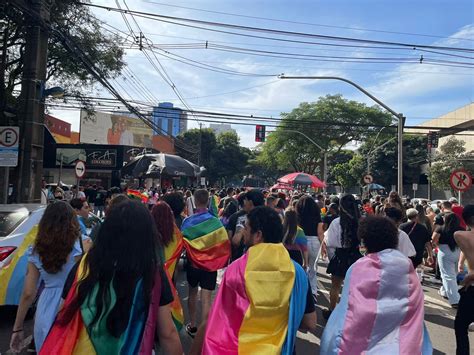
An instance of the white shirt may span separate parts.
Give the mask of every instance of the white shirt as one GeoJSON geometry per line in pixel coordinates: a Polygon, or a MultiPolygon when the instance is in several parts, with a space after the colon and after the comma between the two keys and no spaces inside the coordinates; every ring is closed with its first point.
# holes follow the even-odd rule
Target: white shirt
{"type": "MultiPolygon", "coordinates": [[[[324,234],[327,248],[330,249],[341,248],[341,235],[340,216],[331,223],[328,229],[324,234]]],[[[404,231],[399,230],[399,241],[397,249],[403,254],[408,257],[416,256],[416,251],[408,235],[404,231]]]]}
{"type": "Polygon", "coordinates": [[[187,213],[188,217],[192,216],[194,213],[195,206],[192,195],[190,198],[189,196],[186,200],[187,213]]]}
{"type": "Polygon", "coordinates": [[[416,255],[416,251],[408,235],[404,231],[400,230],[399,231],[399,241],[397,249],[398,250],[403,254],[408,257],[411,257],[416,255]]]}

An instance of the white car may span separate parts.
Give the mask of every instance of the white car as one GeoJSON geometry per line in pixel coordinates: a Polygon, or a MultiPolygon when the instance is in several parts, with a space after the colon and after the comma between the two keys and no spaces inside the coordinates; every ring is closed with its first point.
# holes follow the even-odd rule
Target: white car
{"type": "MultiPolygon", "coordinates": [[[[37,233],[37,227],[46,208],[46,205],[34,204],[9,204],[5,205],[0,205],[0,306],[7,305],[18,305],[22,293],[24,280],[27,268],[27,258],[26,253],[29,246],[33,244],[35,238],[37,233]]],[[[91,213],[90,217],[94,221],[100,221],[100,219],[91,213]]]]}

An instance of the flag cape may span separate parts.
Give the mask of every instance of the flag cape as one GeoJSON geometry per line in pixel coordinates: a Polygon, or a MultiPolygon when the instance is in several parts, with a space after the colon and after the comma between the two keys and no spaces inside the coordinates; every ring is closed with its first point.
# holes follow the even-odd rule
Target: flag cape
{"type": "MultiPolygon", "coordinates": [[[[143,298],[140,294],[142,290],[142,284],[141,280],[137,283],[128,324],[126,329],[120,338],[112,337],[106,328],[106,316],[102,317],[93,327],[89,326],[94,315],[90,308],[95,309],[95,291],[90,296],[74,315],[71,321],[66,326],[61,326],[56,322],[50,331],[40,351],[40,355],[56,354],[60,355],[119,354],[151,354],[153,349],[159,303],[161,283],[159,272],[157,272],[148,310],[144,310],[143,298]]],[[[85,263],[86,257],[83,257],[76,274],[74,282],[66,298],[63,309],[69,306],[75,299],[77,295],[77,285],[87,274],[85,263]]],[[[112,286],[110,286],[110,306],[103,310],[103,315],[107,315],[115,304],[116,296],[112,286]]],[[[57,317],[61,317],[61,311],[57,317]]]]}
{"type": "Polygon", "coordinates": [[[297,229],[297,233],[293,244],[285,244],[285,247],[289,250],[299,250],[302,252],[306,252],[308,249],[308,242],[306,237],[302,228],[298,226],[297,229]]]}
{"type": "Polygon", "coordinates": [[[180,302],[179,296],[173,281],[173,277],[176,266],[181,254],[184,244],[182,235],[176,225],[174,227],[173,239],[171,243],[164,248],[164,253],[165,263],[164,261],[165,270],[171,289],[174,299],[170,306],[173,320],[178,331],[181,329],[184,323],[184,316],[183,309],[180,302]]]}
{"type": "Polygon", "coordinates": [[[208,318],[202,354],[292,354],[297,330],[304,315],[308,286],[308,280],[302,268],[290,259],[288,253],[282,244],[269,244],[265,243],[251,247],[246,254],[228,266],[208,318]]]}
{"type": "Polygon", "coordinates": [[[143,202],[143,203],[147,203],[148,201],[148,195],[144,193],[142,193],[138,190],[127,189],[127,196],[132,199],[137,199],[143,202]]]}
{"type": "Polygon", "coordinates": [[[207,212],[192,215],[184,220],[181,229],[184,239],[187,256],[195,267],[207,271],[216,271],[226,266],[231,254],[230,242],[225,228],[217,217],[206,211],[207,212]]]}
{"type": "Polygon", "coordinates": [[[321,340],[321,354],[432,354],[432,346],[424,325],[424,300],[422,288],[410,260],[397,250],[387,249],[378,253],[371,253],[360,259],[350,267],[345,278],[341,299],[328,321],[321,340]]]}
{"type": "Polygon", "coordinates": [[[218,215],[219,210],[218,209],[219,200],[217,196],[213,195],[211,195],[209,201],[209,212],[213,215],[217,217],[218,215]]]}
{"type": "Polygon", "coordinates": [[[18,305],[22,294],[25,277],[27,269],[28,259],[27,251],[29,246],[33,244],[38,231],[38,225],[35,225],[26,235],[22,242],[18,247],[9,265],[0,270],[0,305],[18,305]]]}

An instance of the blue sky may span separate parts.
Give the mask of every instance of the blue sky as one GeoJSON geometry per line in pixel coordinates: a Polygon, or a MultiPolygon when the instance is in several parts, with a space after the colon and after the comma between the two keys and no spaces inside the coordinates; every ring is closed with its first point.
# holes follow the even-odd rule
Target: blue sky
{"type": "MultiPolygon", "coordinates": [[[[355,0],[349,1],[328,0],[324,1],[203,1],[127,0],[129,9],[182,17],[299,32],[387,41],[474,48],[474,2],[470,0],[420,1],[355,0]],[[194,10],[190,8],[298,22],[292,23],[234,16],[194,10]]],[[[398,64],[351,63],[330,61],[298,60],[264,57],[205,49],[181,49],[171,48],[170,52],[209,64],[237,71],[270,74],[284,73],[288,75],[329,75],[345,77],[358,83],[397,111],[405,114],[410,126],[449,112],[474,101],[474,69],[412,63],[398,64]]],[[[284,81],[271,77],[246,77],[217,73],[196,68],[156,55],[192,109],[278,117],[280,112],[288,112],[302,101],[313,101],[323,95],[341,93],[347,98],[373,104],[370,100],[345,83],[322,81],[284,81]],[[249,87],[254,88],[228,94],[221,94],[249,87]]],[[[427,58],[472,62],[468,59],[442,57],[438,54],[422,53],[411,50],[398,50],[312,46],[299,43],[288,43],[241,37],[167,24],[140,18],[136,18],[147,39],[161,47],[186,43],[202,44],[206,41],[222,45],[263,50],[332,56],[371,57],[385,56],[419,58],[420,54],[427,58]]],[[[182,107],[171,88],[166,84],[139,50],[127,50],[125,59],[134,75],[161,101],[172,101],[177,106],[182,107]]],[[[113,26],[129,32],[121,15],[93,8],[94,15],[113,26]]],[[[254,127],[234,125],[244,146],[254,147],[254,127]]],[[[79,129],[79,111],[52,111],[54,115],[72,123],[75,130],[79,129]]],[[[91,1],[95,4],[116,7],[115,1],[91,1]]],[[[190,121],[188,127],[196,127],[199,123],[190,121]]],[[[125,88],[128,82],[118,79],[125,88]]],[[[133,98],[140,99],[137,94],[130,93],[133,98]]],[[[129,16],[130,26],[136,26],[129,16]]]]}

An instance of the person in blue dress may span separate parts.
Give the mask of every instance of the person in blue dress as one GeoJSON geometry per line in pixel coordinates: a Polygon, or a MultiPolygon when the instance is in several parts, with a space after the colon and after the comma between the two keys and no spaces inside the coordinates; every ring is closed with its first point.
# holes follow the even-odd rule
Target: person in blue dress
{"type": "Polygon", "coordinates": [[[28,249],[28,261],[27,272],[21,298],[12,332],[10,346],[13,351],[19,352],[23,346],[24,340],[23,323],[28,310],[36,298],[40,279],[44,285],[38,300],[34,324],[34,338],[36,350],[39,351],[54,321],[60,305],[62,291],[67,277],[71,269],[80,258],[82,254],[80,243],[81,232],[76,215],[72,207],[66,202],[59,201],[47,206],[38,227],[38,232],[33,245],[28,249]]]}

